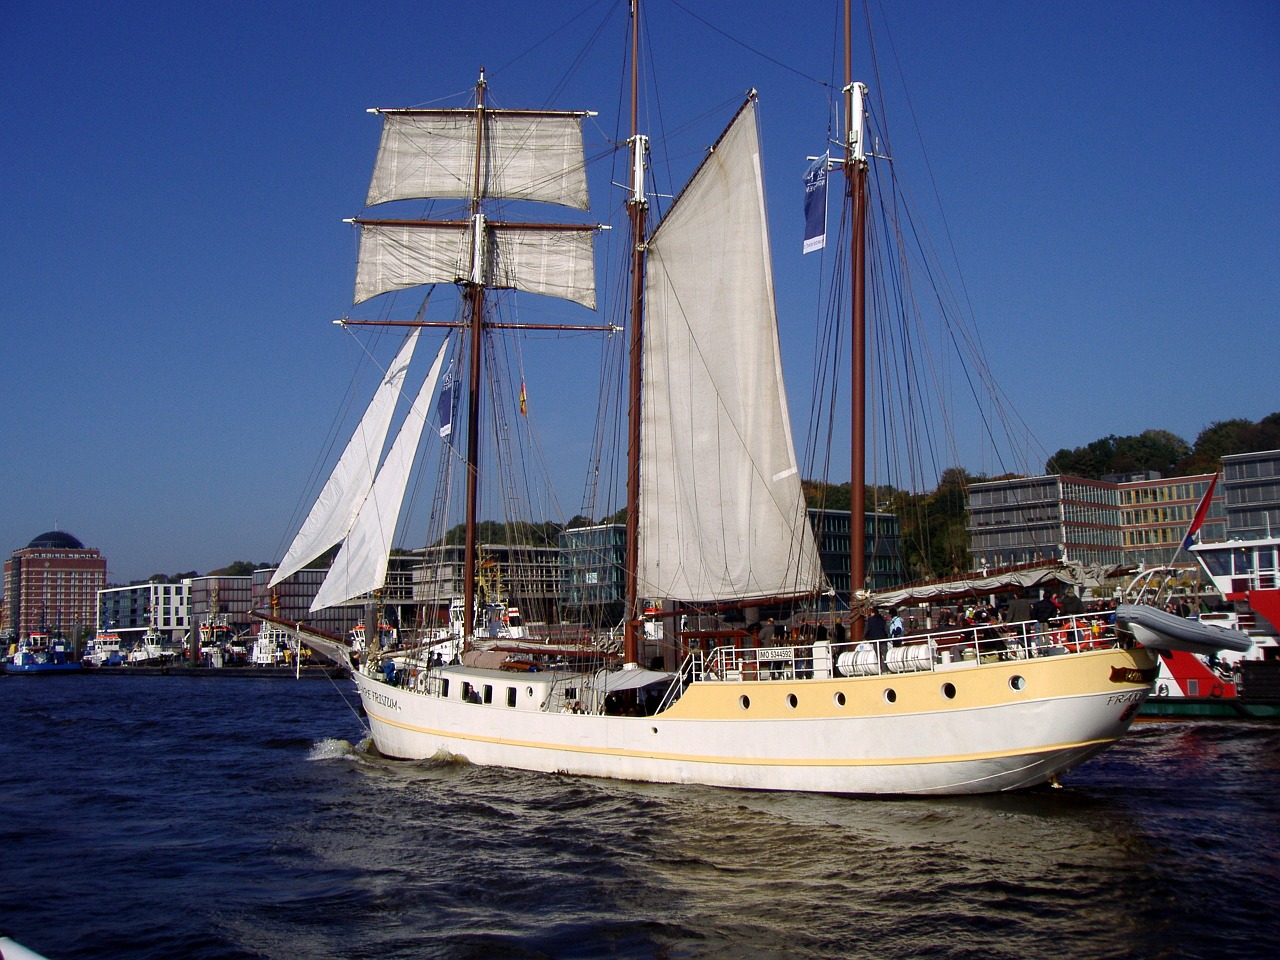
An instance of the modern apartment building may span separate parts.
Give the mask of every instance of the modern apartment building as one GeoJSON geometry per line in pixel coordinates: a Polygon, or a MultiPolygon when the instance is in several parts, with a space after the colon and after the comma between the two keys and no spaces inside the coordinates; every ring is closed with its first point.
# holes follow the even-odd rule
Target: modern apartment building
{"type": "Polygon", "coordinates": [[[211,623],[224,623],[234,635],[247,634],[255,622],[251,616],[251,576],[209,575],[186,580],[189,599],[189,622],[191,630],[196,630],[211,623]]]}
{"type": "MultiPolygon", "coordinates": [[[[1156,566],[1170,565],[1195,566],[1194,558],[1181,547],[1199,504],[1216,474],[1164,479],[1156,474],[1131,478],[1118,484],[1121,506],[1119,520],[1121,540],[1126,564],[1156,566]]],[[[1206,519],[1199,533],[1203,541],[1217,541],[1227,538],[1227,521],[1222,489],[1216,489],[1206,519]]]]}
{"type": "MultiPolygon", "coordinates": [[[[870,581],[869,590],[878,591],[901,586],[905,579],[905,566],[902,554],[900,519],[894,514],[879,512],[867,512],[864,519],[865,553],[865,570],[870,581]]],[[[809,508],[808,516],[817,539],[821,565],[842,606],[847,606],[850,595],[850,557],[852,518],[851,511],[809,508]]]]}
{"type": "Polygon", "coordinates": [[[164,636],[168,644],[179,645],[186,642],[190,625],[189,616],[188,583],[146,583],[122,587],[105,588],[99,591],[97,597],[97,630],[111,629],[125,641],[136,641],[147,631],[154,628],[164,636]]]}
{"type": "MultiPolygon", "coordinates": [[[[1154,473],[1095,480],[1059,475],[991,481],[970,485],[968,526],[974,570],[981,570],[1063,559],[1105,566],[1178,564],[1193,567],[1196,561],[1180,548],[1200,502],[1215,474],[1165,479],[1154,473]]],[[[1200,537],[1204,540],[1224,539],[1229,532],[1222,484],[1217,487],[1200,537]]]]}
{"type": "Polygon", "coordinates": [[[1280,534],[1280,450],[1260,452],[1222,457],[1227,537],[1233,539],[1253,539],[1280,534]]]}
{"type": "MultiPolygon", "coordinates": [[[[479,545],[481,589],[499,592],[513,605],[518,607],[525,622],[557,623],[558,595],[561,576],[559,547],[522,544],[501,544],[488,543],[479,545]]],[[[413,553],[420,555],[420,565],[412,574],[413,600],[427,611],[426,623],[446,623],[450,602],[463,596],[464,548],[460,543],[429,547],[413,553]]]]}
{"type": "Polygon", "coordinates": [[[571,528],[562,531],[559,537],[561,579],[559,589],[560,617],[565,621],[595,625],[610,626],[622,621],[625,605],[625,525],[614,523],[571,528]]]}
{"type": "MultiPolygon", "coordinates": [[[[276,568],[262,568],[251,574],[250,609],[274,615],[288,621],[303,622],[333,636],[343,637],[365,617],[365,600],[311,612],[309,608],[328,572],[324,569],[301,569],[272,588],[269,584],[276,568]]],[[[404,608],[410,606],[412,598],[408,580],[410,572],[403,556],[394,554],[389,565],[386,588],[378,600],[395,611],[392,618],[399,626],[404,608]]]]}
{"type": "Polygon", "coordinates": [[[1119,492],[1117,484],[1059,475],[971,483],[969,490],[969,517],[970,551],[975,571],[1063,559],[1111,566],[1123,562],[1119,522],[1119,492]]]}

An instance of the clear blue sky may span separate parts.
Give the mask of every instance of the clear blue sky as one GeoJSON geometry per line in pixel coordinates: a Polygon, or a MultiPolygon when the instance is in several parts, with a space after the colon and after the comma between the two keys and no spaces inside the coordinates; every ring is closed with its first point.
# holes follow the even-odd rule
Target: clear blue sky
{"type": "MultiPolygon", "coordinates": [[[[5,292],[0,409],[0,555],[57,526],[104,552],[113,583],[176,570],[209,570],[236,559],[277,561],[356,358],[353,342],[328,322],[350,310],[354,241],[342,218],[359,215],[379,129],[365,107],[419,105],[468,92],[482,64],[502,105],[599,109],[602,129],[614,129],[624,21],[622,1],[423,3],[102,3],[16,0],[0,17],[0,171],[9,203],[0,231],[5,292]],[[620,8],[579,67],[570,64],[611,5],[620,8]]],[[[1153,427],[1191,439],[1214,420],[1259,418],[1280,408],[1280,197],[1274,156],[1280,143],[1280,6],[1273,1],[1013,3],[905,0],[882,5],[893,32],[878,54],[904,74],[973,308],[1002,385],[1047,451],[1153,427]]],[[[825,92],[799,74],[829,77],[834,3],[682,0],[740,44],[706,28],[669,0],[649,0],[650,29],[665,123],[675,126],[758,87],[782,315],[810,313],[812,271],[799,257],[801,173],[826,134],[825,92]]],[[[794,379],[812,347],[800,334],[783,333],[788,376],[794,379]]]]}

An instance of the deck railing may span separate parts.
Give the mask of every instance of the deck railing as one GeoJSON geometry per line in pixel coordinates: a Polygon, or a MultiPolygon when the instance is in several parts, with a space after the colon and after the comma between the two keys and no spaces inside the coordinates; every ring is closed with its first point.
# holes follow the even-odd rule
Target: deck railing
{"type": "Polygon", "coordinates": [[[1113,646],[1119,642],[1109,613],[1058,617],[1045,624],[1034,621],[1009,624],[986,624],[882,640],[836,643],[823,642],[765,647],[719,647],[704,657],[700,653],[687,659],[680,672],[680,682],[673,685],[673,695],[691,680],[751,682],[802,679],[820,679],[953,670],[984,663],[1068,654],[1113,646]]]}

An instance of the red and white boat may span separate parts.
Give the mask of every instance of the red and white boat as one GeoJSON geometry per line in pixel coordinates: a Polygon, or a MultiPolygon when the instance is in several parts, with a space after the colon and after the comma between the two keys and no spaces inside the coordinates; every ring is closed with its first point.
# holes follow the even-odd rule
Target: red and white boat
{"type": "MultiPolygon", "coordinates": [[[[1189,548],[1218,592],[1232,605],[1230,609],[1200,613],[1195,621],[1206,627],[1221,627],[1246,633],[1253,643],[1247,651],[1221,650],[1211,654],[1187,649],[1160,650],[1160,670],[1153,693],[1142,709],[1142,717],[1234,716],[1280,717],[1280,555],[1280,535],[1254,539],[1195,544],[1189,548]]],[[[1147,571],[1149,579],[1158,572],[1147,571]]]]}

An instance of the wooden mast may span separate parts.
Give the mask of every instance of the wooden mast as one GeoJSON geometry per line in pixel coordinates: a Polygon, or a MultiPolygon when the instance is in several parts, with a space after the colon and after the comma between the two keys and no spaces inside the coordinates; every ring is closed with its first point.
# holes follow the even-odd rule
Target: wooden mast
{"type": "Polygon", "coordinates": [[[484,99],[486,84],[483,66],[476,87],[476,148],[471,213],[473,237],[472,268],[468,293],[470,308],[470,366],[467,422],[465,531],[464,538],[464,609],[463,642],[468,644],[474,630],[476,586],[477,536],[480,382],[482,370],[482,336],[483,332],[485,223],[481,207],[482,168],[484,153],[485,104],[484,99]]]}
{"type": "Polygon", "coordinates": [[[631,285],[629,363],[629,390],[627,498],[624,565],[625,575],[624,664],[638,663],[639,645],[638,635],[643,615],[638,585],[638,558],[640,442],[643,321],[644,248],[647,213],[647,201],[644,191],[645,157],[648,141],[638,133],[638,72],[640,0],[631,0],[631,102],[630,139],[632,163],[631,195],[627,204],[632,229],[631,244],[631,285]]]}
{"type": "MultiPolygon", "coordinates": [[[[846,143],[844,166],[852,219],[850,259],[852,276],[851,331],[852,374],[851,381],[850,578],[851,602],[858,591],[866,588],[865,547],[866,387],[866,318],[865,265],[867,186],[867,165],[863,126],[865,86],[852,82],[852,40],[850,0],[845,0],[844,7],[846,143]]],[[[864,621],[855,615],[852,625],[853,639],[861,639],[864,621]]]]}

